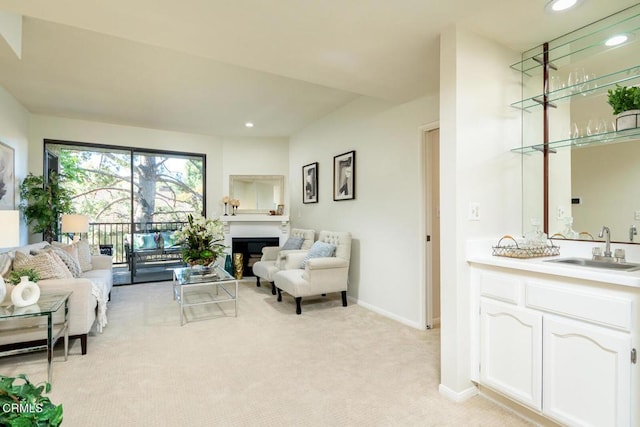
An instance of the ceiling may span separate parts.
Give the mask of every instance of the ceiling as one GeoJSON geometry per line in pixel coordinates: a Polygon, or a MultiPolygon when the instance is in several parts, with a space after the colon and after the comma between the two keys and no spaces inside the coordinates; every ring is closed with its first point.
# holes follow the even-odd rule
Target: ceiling
{"type": "Polygon", "coordinates": [[[0,11],[23,14],[22,59],[18,59],[4,40],[0,40],[0,84],[32,113],[210,135],[231,136],[286,137],[359,96],[369,96],[399,104],[439,90],[439,34],[450,25],[458,24],[520,52],[638,2],[623,0],[586,0],[574,10],[553,15],[543,11],[547,0],[289,0],[169,0],[115,0],[105,1],[69,0],[0,0],[0,11]],[[244,128],[245,121],[255,122],[255,128],[244,128]]]}

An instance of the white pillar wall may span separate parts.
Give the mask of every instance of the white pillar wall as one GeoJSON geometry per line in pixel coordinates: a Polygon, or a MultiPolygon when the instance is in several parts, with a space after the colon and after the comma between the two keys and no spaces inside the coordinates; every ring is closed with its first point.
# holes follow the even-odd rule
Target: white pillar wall
{"type": "Polygon", "coordinates": [[[441,393],[457,401],[464,400],[477,392],[470,378],[470,308],[469,269],[465,255],[466,241],[471,238],[496,238],[502,235],[521,232],[521,177],[520,156],[509,151],[520,144],[520,114],[509,107],[520,95],[520,75],[510,70],[509,65],[519,60],[519,54],[457,27],[450,27],[441,34],[440,83],[440,154],[441,174],[440,178],[441,210],[441,393]],[[468,218],[471,203],[480,205],[480,219],[474,222],[468,218]]]}

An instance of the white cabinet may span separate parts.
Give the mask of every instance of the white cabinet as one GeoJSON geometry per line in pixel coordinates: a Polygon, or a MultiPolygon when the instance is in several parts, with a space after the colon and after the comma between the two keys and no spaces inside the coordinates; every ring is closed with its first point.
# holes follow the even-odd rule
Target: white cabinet
{"type": "Polygon", "coordinates": [[[480,305],[480,381],[485,384],[512,397],[520,402],[539,410],[541,409],[542,360],[540,356],[542,351],[542,313],[520,308],[482,298],[480,305]]]}
{"type": "Polygon", "coordinates": [[[544,390],[544,413],[568,425],[577,426],[631,426],[630,418],[631,364],[631,340],[629,334],[554,316],[545,316],[543,340],[544,390]]]}
{"type": "Polygon", "coordinates": [[[634,345],[638,340],[640,289],[620,290],[608,285],[539,274],[513,273],[509,270],[486,267],[472,267],[471,281],[472,301],[477,313],[473,318],[472,330],[477,334],[471,341],[478,347],[473,353],[472,376],[480,383],[564,425],[618,427],[640,425],[637,404],[640,399],[639,371],[631,356],[634,345]]]}

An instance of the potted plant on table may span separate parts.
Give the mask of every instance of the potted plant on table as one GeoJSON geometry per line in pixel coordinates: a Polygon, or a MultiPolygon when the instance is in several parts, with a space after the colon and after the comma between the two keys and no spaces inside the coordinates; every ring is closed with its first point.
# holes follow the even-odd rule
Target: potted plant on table
{"type": "Polygon", "coordinates": [[[51,387],[49,383],[37,386],[31,383],[23,373],[15,377],[0,376],[0,417],[0,425],[5,426],[50,426],[55,427],[61,425],[63,418],[63,409],[62,405],[54,405],[49,398],[42,393],[48,393],[51,387]],[[19,384],[14,384],[17,379],[21,380],[19,384]]]}
{"type": "Polygon", "coordinates": [[[176,231],[175,236],[178,241],[182,244],[182,255],[184,262],[192,265],[208,265],[212,263],[220,256],[224,256],[226,248],[224,244],[224,237],[221,220],[217,219],[207,219],[201,216],[195,216],[188,214],[188,223],[180,230],[176,231]]]}
{"type": "Polygon", "coordinates": [[[608,89],[608,103],[613,109],[613,114],[616,115],[616,130],[619,131],[638,127],[640,118],[640,87],[633,86],[629,87],[616,85],[615,89],[608,89]]]}

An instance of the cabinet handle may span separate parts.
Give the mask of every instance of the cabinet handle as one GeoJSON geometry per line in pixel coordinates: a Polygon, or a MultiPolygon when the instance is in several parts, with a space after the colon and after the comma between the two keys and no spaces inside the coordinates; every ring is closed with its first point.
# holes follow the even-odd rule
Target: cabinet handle
{"type": "Polygon", "coordinates": [[[632,364],[636,364],[637,362],[637,353],[635,348],[631,350],[631,360],[632,364]]]}

